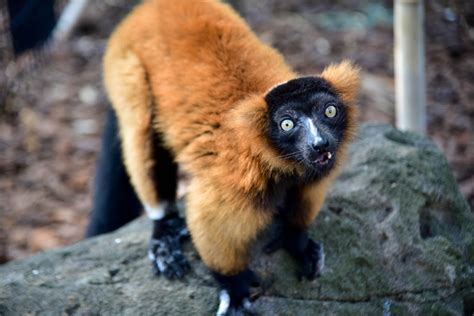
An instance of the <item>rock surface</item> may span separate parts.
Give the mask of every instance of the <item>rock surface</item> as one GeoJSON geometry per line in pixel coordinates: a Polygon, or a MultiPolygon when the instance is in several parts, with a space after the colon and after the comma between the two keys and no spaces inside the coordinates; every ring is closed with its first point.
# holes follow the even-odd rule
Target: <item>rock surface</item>
{"type": "MultiPolygon", "coordinates": [[[[434,315],[471,315],[474,311],[474,218],[467,203],[459,191],[449,166],[438,148],[430,140],[408,133],[403,133],[385,125],[366,125],[361,129],[359,139],[351,146],[349,162],[330,192],[322,211],[311,229],[311,235],[324,243],[326,254],[326,268],[322,276],[314,282],[298,282],[295,276],[296,267],[287,255],[280,251],[271,256],[256,254],[252,265],[264,281],[265,293],[253,304],[260,315],[434,315]]],[[[114,233],[80,242],[74,245],[45,252],[26,259],[0,266],[0,315],[35,314],[60,315],[212,315],[217,307],[217,292],[214,284],[190,243],[184,245],[194,271],[183,281],[171,282],[159,277],[152,277],[150,264],[146,255],[149,222],[142,218],[114,233]]],[[[261,248],[260,242],[255,248],[261,248]]]]}

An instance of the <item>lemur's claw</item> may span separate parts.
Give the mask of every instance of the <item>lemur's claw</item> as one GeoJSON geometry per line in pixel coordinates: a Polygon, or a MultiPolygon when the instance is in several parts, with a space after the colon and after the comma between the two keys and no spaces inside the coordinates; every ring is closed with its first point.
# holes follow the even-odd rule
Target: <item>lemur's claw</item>
{"type": "Polygon", "coordinates": [[[150,240],[149,251],[149,257],[152,261],[153,268],[156,275],[162,274],[169,279],[178,278],[182,278],[190,270],[190,266],[186,258],[182,252],[181,247],[176,237],[170,236],[163,236],[159,238],[150,240]]]}
{"type": "Polygon", "coordinates": [[[308,244],[301,258],[302,265],[302,269],[299,275],[301,281],[304,277],[309,280],[313,280],[317,277],[321,276],[322,269],[324,268],[325,256],[324,252],[323,245],[316,242],[309,238],[308,244]]]}

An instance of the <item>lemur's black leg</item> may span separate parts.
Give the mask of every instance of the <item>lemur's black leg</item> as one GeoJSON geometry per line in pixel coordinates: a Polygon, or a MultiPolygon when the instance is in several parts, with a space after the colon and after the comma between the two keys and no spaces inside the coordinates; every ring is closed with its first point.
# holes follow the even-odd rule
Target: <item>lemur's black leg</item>
{"type": "Polygon", "coordinates": [[[93,207],[90,216],[90,221],[87,228],[86,235],[88,237],[110,232],[124,225],[139,216],[142,210],[142,206],[131,185],[122,159],[120,139],[118,135],[117,118],[112,108],[108,108],[102,141],[101,151],[97,161],[94,189],[93,207]]]}
{"type": "MultiPolygon", "coordinates": [[[[117,119],[114,111],[111,107],[108,111],[103,135],[101,152],[98,159],[94,190],[93,208],[90,216],[90,220],[85,236],[90,237],[112,231],[124,225],[139,216],[143,208],[131,184],[122,159],[121,145],[118,133],[117,119]]],[[[153,231],[149,246],[149,256],[153,261],[154,272],[162,272],[166,277],[182,276],[190,268],[181,251],[180,241],[187,233],[184,220],[179,218],[176,206],[177,172],[177,167],[170,154],[161,144],[160,137],[154,134],[154,156],[157,162],[154,172],[155,182],[164,212],[163,218],[153,220],[153,231]]]]}
{"type": "Polygon", "coordinates": [[[312,280],[320,276],[324,265],[325,257],[323,245],[313,240],[308,236],[307,229],[292,224],[291,217],[304,210],[298,197],[298,188],[293,188],[288,191],[285,200],[284,205],[279,209],[278,224],[276,231],[275,238],[264,247],[264,252],[271,253],[281,248],[285,249],[292,257],[300,263],[301,269],[298,274],[299,279],[305,278],[312,280]]]}
{"type": "Polygon", "coordinates": [[[164,218],[153,218],[153,230],[149,245],[148,255],[151,261],[155,274],[162,274],[168,278],[182,278],[190,269],[190,265],[182,252],[181,243],[182,239],[189,236],[184,219],[180,217],[176,204],[176,198],[178,179],[178,168],[170,152],[163,146],[159,135],[153,134],[153,154],[156,162],[154,170],[154,177],[156,187],[160,201],[160,206],[164,211],[164,218]]]}
{"type": "Polygon", "coordinates": [[[282,226],[277,229],[277,235],[270,243],[265,246],[264,251],[267,253],[271,253],[281,248],[285,249],[290,255],[300,263],[301,269],[298,274],[299,279],[307,278],[307,279],[312,280],[321,275],[321,272],[324,266],[324,261],[325,257],[322,243],[316,242],[310,238],[305,230],[296,229],[283,224],[282,226]]]}

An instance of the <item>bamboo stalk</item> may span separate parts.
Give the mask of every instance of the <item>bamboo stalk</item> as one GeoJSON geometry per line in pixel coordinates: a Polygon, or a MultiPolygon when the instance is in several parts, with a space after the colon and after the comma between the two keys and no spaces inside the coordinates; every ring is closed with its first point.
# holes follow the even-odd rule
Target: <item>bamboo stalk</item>
{"type": "Polygon", "coordinates": [[[423,0],[395,0],[395,75],[396,97],[396,125],[399,129],[414,131],[422,134],[426,134],[426,90],[425,67],[425,58],[424,35],[423,27],[424,23],[424,7],[423,0]]]}

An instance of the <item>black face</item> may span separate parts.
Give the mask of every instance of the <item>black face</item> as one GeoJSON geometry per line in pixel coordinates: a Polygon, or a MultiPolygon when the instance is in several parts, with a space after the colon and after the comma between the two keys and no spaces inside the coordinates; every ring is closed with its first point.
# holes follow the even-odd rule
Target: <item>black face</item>
{"type": "Polygon", "coordinates": [[[294,161],[304,166],[312,173],[316,175],[321,175],[327,172],[334,166],[338,146],[342,141],[347,124],[346,109],[334,90],[326,80],[318,77],[305,77],[292,80],[276,87],[269,92],[265,98],[269,108],[269,137],[273,143],[279,150],[282,158],[294,161]]]}

